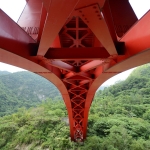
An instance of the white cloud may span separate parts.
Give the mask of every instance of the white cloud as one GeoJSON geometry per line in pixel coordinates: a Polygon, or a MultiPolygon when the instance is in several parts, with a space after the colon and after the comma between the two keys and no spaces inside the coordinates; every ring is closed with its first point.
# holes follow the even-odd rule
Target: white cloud
{"type": "Polygon", "coordinates": [[[26,2],[25,0],[0,0],[0,7],[4,12],[8,14],[8,16],[9,16],[15,21],[17,21],[21,13],[25,6],[26,2]]]}
{"type": "Polygon", "coordinates": [[[126,79],[135,68],[131,68],[133,69],[130,69],[119,74],[109,79],[105,82],[101,85],[103,86],[106,86],[115,84],[115,82],[120,81],[122,81],[126,79]]]}
{"type": "Polygon", "coordinates": [[[132,6],[132,7],[134,10],[138,18],[141,18],[150,8],[150,0],[129,0],[129,1],[132,6]]]}
{"type": "Polygon", "coordinates": [[[21,68],[20,68],[10,65],[3,63],[0,62],[0,70],[3,71],[13,72],[11,73],[21,71],[27,71],[25,70],[21,68]]]}

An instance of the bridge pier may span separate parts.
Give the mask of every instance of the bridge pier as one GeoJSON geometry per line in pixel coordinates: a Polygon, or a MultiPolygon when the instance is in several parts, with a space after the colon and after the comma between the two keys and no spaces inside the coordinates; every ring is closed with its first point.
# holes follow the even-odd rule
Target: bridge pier
{"type": "Polygon", "coordinates": [[[6,63],[23,68],[42,76],[53,83],[60,91],[65,102],[68,113],[70,125],[70,135],[72,141],[82,141],[86,138],[88,119],[88,115],[93,98],[96,91],[101,84],[113,76],[126,70],[149,62],[150,60],[150,29],[150,11],[140,20],[138,21],[128,1],[128,0],[120,1],[122,0],[75,0],[27,0],[27,4],[18,22],[21,28],[0,9],[0,21],[0,61],[6,63]]]}

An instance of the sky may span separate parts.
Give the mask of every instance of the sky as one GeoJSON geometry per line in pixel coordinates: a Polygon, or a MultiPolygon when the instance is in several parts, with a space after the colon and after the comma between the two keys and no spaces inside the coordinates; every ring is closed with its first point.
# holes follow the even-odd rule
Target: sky
{"type": "MultiPolygon", "coordinates": [[[[0,0],[0,8],[6,13],[15,21],[17,21],[26,3],[26,1],[24,0],[0,0]]],[[[150,0],[129,0],[136,14],[139,19],[150,9],[150,0]]],[[[103,85],[107,85],[114,84],[116,81],[121,80],[125,80],[133,70],[134,68],[119,74],[106,81],[103,85]]],[[[23,69],[13,66],[6,64],[0,62],[0,70],[5,70],[11,72],[23,71],[23,69]]]]}

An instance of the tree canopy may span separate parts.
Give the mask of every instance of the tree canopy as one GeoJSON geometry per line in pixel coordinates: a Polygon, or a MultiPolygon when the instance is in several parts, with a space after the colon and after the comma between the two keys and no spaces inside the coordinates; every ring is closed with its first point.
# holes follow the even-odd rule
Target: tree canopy
{"type": "Polygon", "coordinates": [[[0,149],[5,150],[13,149],[16,150],[26,149],[31,150],[49,150],[116,150],[150,150],[150,91],[149,84],[150,80],[149,77],[150,73],[149,64],[143,66],[139,67],[135,70],[131,74],[127,79],[109,87],[98,91],[95,96],[89,113],[88,124],[88,128],[87,139],[82,143],[75,143],[70,141],[69,134],[69,127],[67,113],[64,103],[61,99],[58,98],[54,100],[49,98],[44,101],[36,107],[33,107],[27,110],[25,107],[19,108],[17,112],[10,115],[7,115],[0,118],[0,149]]]}

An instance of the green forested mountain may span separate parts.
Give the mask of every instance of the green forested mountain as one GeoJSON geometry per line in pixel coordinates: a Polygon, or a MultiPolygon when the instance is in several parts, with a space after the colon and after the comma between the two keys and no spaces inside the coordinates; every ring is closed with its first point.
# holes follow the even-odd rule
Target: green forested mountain
{"type": "Polygon", "coordinates": [[[66,123],[67,113],[63,101],[59,100],[54,100],[48,99],[42,102],[38,107],[27,110],[24,108],[20,108],[18,112],[8,116],[0,117],[0,149],[3,150],[45,150],[112,150],[150,150],[150,90],[149,86],[150,78],[149,79],[150,68],[149,70],[150,65],[148,64],[138,68],[124,81],[122,81],[103,90],[99,90],[96,94],[90,110],[88,124],[88,128],[87,139],[82,143],[75,143],[70,141],[69,136],[69,127],[67,121],[66,123]]]}
{"type": "Polygon", "coordinates": [[[100,91],[97,93],[98,95],[103,97],[104,96],[111,96],[115,98],[115,100],[121,100],[124,102],[129,103],[127,102],[132,103],[133,101],[133,104],[150,104],[150,64],[146,64],[146,65],[141,66],[134,70],[130,75],[125,81],[121,81],[113,85],[108,88],[106,88],[102,91],[100,91]]]}
{"type": "Polygon", "coordinates": [[[60,94],[56,87],[51,83],[45,79],[33,73],[25,71],[21,72],[14,73],[10,73],[5,71],[0,71],[0,116],[6,115],[7,114],[11,114],[11,113],[16,111],[19,108],[24,106],[24,107],[28,108],[32,106],[36,106],[37,104],[41,103],[41,101],[46,99],[47,98],[57,99],[56,94],[60,99],[60,94]]]}
{"type": "Polygon", "coordinates": [[[6,71],[0,71],[0,76],[5,75],[12,74],[10,72],[6,71]]]}

